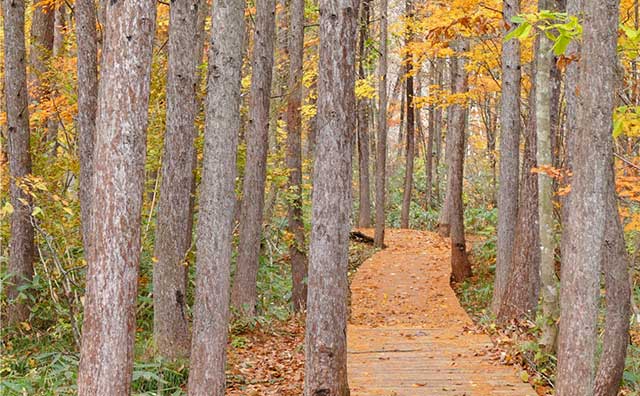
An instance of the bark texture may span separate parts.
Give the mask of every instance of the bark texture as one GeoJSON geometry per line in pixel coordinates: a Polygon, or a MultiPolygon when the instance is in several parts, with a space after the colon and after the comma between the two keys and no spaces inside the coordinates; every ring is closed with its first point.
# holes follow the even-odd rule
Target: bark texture
{"type": "Polygon", "coordinates": [[[80,396],[99,395],[130,395],[135,333],[135,307],[137,292],[140,251],[140,220],[142,204],[152,49],[155,26],[155,1],[122,0],[107,4],[99,93],[97,127],[100,131],[95,144],[95,177],[92,226],[92,248],[88,265],[81,353],[78,380],[78,392],[80,396]]]}
{"type": "Polygon", "coordinates": [[[198,22],[201,0],[178,0],[171,3],[170,11],[168,53],[168,70],[166,86],[166,97],[167,105],[160,192],[158,207],[154,256],[157,260],[153,268],[154,330],[155,345],[160,355],[169,358],[188,356],[190,345],[189,322],[186,311],[187,275],[188,266],[185,261],[192,239],[192,187],[194,182],[195,120],[197,113],[196,89],[198,82],[197,65],[202,57],[198,50],[198,22]]]}
{"type": "Polygon", "coordinates": [[[603,257],[602,241],[605,237],[605,224],[608,213],[606,188],[612,150],[612,115],[614,107],[618,0],[609,0],[598,2],[584,2],[583,42],[579,83],[581,104],[578,116],[578,134],[582,139],[575,139],[572,196],[569,203],[569,218],[566,227],[566,249],[561,272],[561,318],[559,336],[557,392],[559,396],[594,396],[595,374],[595,361],[600,270],[603,257]]]}
{"type": "Polygon", "coordinates": [[[376,247],[380,248],[384,246],[386,195],[386,173],[387,151],[387,131],[388,127],[387,120],[387,59],[388,55],[387,34],[388,23],[387,14],[388,0],[381,0],[380,9],[380,46],[379,81],[378,94],[379,92],[379,111],[378,116],[376,168],[376,219],[375,226],[374,243],[376,247]]]}
{"type": "MultiPolygon", "coordinates": [[[[542,302],[541,306],[544,323],[540,342],[547,351],[553,351],[556,343],[557,331],[556,321],[558,316],[558,301],[557,278],[555,271],[555,232],[553,206],[554,202],[554,181],[550,175],[540,171],[538,175],[538,209],[540,248],[540,273],[542,302]]],[[[537,137],[537,164],[541,167],[553,167],[552,131],[551,118],[552,75],[553,59],[551,41],[542,34],[539,39],[539,50],[537,56],[536,93],[535,113],[537,137]]],[[[549,9],[549,2],[542,0],[539,5],[545,9],[549,9]]]]}
{"type": "MultiPolygon", "coordinates": [[[[450,213],[451,258],[452,278],[453,282],[460,282],[471,275],[471,267],[467,256],[464,229],[464,206],[462,201],[464,168],[466,116],[466,108],[456,103],[452,109],[451,123],[449,127],[449,133],[451,134],[450,171],[451,202],[450,213]]],[[[455,49],[458,54],[454,64],[454,93],[461,94],[467,92],[468,87],[465,66],[464,52],[468,50],[468,44],[465,40],[455,44],[455,49]]]]}
{"type": "Polygon", "coordinates": [[[26,302],[17,300],[19,287],[30,282],[33,276],[34,244],[34,233],[30,218],[31,210],[30,205],[31,199],[18,185],[21,179],[31,173],[31,162],[26,60],[24,28],[25,24],[25,1],[3,0],[4,63],[4,96],[7,118],[7,139],[9,167],[11,204],[14,210],[11,215],[8,272],[10,276],[7,281],[7,323],[10,325],[27,320],[29,316],[29,308],[26,302]],[[22,204],[23,199],[29,204],[22,204]]]}
{"type": "Polygon", "coordinates": [[[606,212],[605,237],[603,243],[603,267],[606,291],[606,317],[603,341],[603,349],[596,374],[595,385],[595,396],[617,396],[625,367],[625,361],[629,339],[629,331],[631,307],[631,295],[629,269],[630,260],[626,248],[623,230],[618,211],[617,198],[615,188],[615,173],[612,154],[607,171],[605,198],[606,202],[606,212]]]}
{"type": "MultiPolygon", "coordinates": [[[[441,208],[438,225],[438,233],[444,237],[450,237],[450,232],[451,222],[450,218],[452,197],[451,196],[451,181],[452,177],[451,173],[452,169],[451,164],[451,152],[453,148],[451,128],[453,111],[453,106],[447,107],[446,120],[446,124],[445,149],[444,153],[446,168],[446,184],[445,197],[441,208]]],[[[449,58],[449,83],[452,91],[455,89],[455,58],[449,58]]]]}
{"type": "MultiPolygon", "coordinates": [[[[415,107],[413,102],[414,96],[414,82],[412,62],[408,54],[405,61],[408,74],[405,86],[406,90],[406,140],[405,171],[403,191],[403,198],[401,210],[401,215],[400,228],[409,228],[409,220],[413,183],[413,175],[415,152],[415,107]]],[[[409,45],[413,39],[412,27],[408,23],[405,27],[405,46],[409,45]]],[[[405,9],[407,20],[411,21],[413,17],[413,5],[411,0],[406,0],[405,5],[405,9]]]]}
{"type": "Polygon", "coordinates": [[[264,204],[267,153],[268,147],[270,98],[274,58],[275,24],[275,0],[258,0],[257,4],[256,27],[255,31],[249,106],[249,124],[246,138],[247,148],[241,209],[240,232],[237,266],[231,297],[232,305],[246,316],[254,316],[256,312],[257,296],[256,282],[257,278],[262,232],[262,223],[264,204]]]}
{"type": "Polygon", "coordinates": [[[81,210],[81,227],[85,258],[90,261],[88,256],[91,249],[91,214],[93,187],[93,153],[96,136],[96,118],[98,103],[97,37],[96,24],[96,8],[93,0],[76,0],[74,11],[76,20],[77,56],[77,70],[78,86],[77,99],[78,112],[76,122],[78,138],[78,151],[80,161],[79,190],[79,198],[81,210]]]}
{"type": "MultiPolygon", "coordinates": [[[[512,272],[512,264],[513,248],[517,221],[519,181],[519,145],[521,128],[520,119],[520,84],[521,78],[520,55],[520,44],[518,39],[512,39],[503,43],[502,54],[502,87],[501,116],[500,153],[500,180],[498,192],[498,212],[497,247],[496,270],[492,308],[497,313],[501,305],[509,274],[512,272]]],[[[504,22],[513,29],[511,18],[520,13],[520,0],[504,0],[503,5],[504,22]]]]}
{"type": "Polygon", "coordinates": [[[188,392],[189,396],[223,396],[225,391],[225,375],[226,353],[229,310],[230,270],[232,254],[232,233],[234,214],[237,146],[240,129],[241,77],[245,40],[244,1],[232,0],[218,0],[213,7],[211,44],[209,50],[208,86],[206,104],[205,139],[199,218],[197,229],[196,287],[190,369],[188,392]]]}
{"type": "Polygon", "coordinates": [[[35,2],[31,19],[31,35],[29,56],[30,60],[30,85],[33,99],[38,101],[47,100],[49,93],[49,88],[45,78],[45,74],[48,68],[48,63],[52,55],[54,40],[54,32],[55,8],[53,3],[35,2]]]}
{"type": "MultiPolygon", "coordinates": [[[[358,141],[359,175],[359,196],[358,219],[358,226],[364,228],[369,228],[371,224],[370,173],[369,168],[370,159],[369,150],[370,141],[369,136],[369,120],[368,114],[369,108],[367,99],[362,98],[358,100],[357,141],[358,141]]],[[[370,14],[370,0],[362,0],[361,5],[360,25],[359,34],[359,51],[358,72],[360,80],[366,78],[364,66],[366,51],[365,44],[368,37],[368,26],[370,14]]]]}
{"type": "MultiPolygon", "coordinates": [[[[497,317],[499,321],[506,323],[526,317],[533,319],[537,305],[540,280],[539,268],[540,262],[540,241],[538,223],[538,175],[532,172],[537,163],[537,135],[535,110],[530,112],[525,135],[525,144],[523,157],[521,183],[517,222],[516,227],[516,235],[512,260],[513,270],[509,275],[506,290],[497,317]]],[[[531,109],[536,109],[536,83],[531,87],[529,103],[531,109]]],[[[536,75],[534,66],[534,81],[536,75]]]]}
{"type": "Polygon", "coordinates": [[[348,252],[351,209],[352,137],[355,125],[355,56],[358,4],[357,0],[320,0],[320,62],[318,86],[318,135],[314,171],[314,190],[312,206],[312,229],[310,247],[309,290],[305,346],[305,396],[348,396],[346,338],[348,285],[347,280],[348,252]]]}
{"type": "Polygon", "coordinates": [[[307,259],[305,252],[305,240],[302,207],[303,203],[302,190],[302,152],[301,146],[302,124],[300,109],[302,102],[302,92],[304,29],[304,0],[292,0],[289,13],[289,38],[288,49],[290,61],[289,72],[289,94],[287,108],[287,166],[289,173],[289,192],[292,196],[289,201],[288,216],[288,230],[293,236],[293,241],[288,249],[291,260],[292,282],[292,302],[295,313],[305,310],[307,297],[307,288],[306,279],[308,270],[307,259]]]}

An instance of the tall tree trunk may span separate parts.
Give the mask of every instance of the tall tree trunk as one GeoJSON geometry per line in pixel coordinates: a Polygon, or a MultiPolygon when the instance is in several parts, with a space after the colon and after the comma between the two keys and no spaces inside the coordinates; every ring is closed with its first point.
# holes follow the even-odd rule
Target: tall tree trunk
{"type": "Polygon", "coordinates": [[[226,355],[229,308],[230,270],[232,255],[232,238],[234,214],[237,146],[240,132],[241,72],[243,62],[245,23],[244,17],[245,1],[222,0],[213,4],[211,44],[209,51],[208,86],[206,104],[205,139],[199,217],[197,232],[196,284],[189,382],[189,396],[224,396],[226,355]]]}
{"type": "MultiPolygon", "coordinates": [[[[358,226],[365,228],[371,227],[371,209],[369,165],[370,161],[369,150],[370,141],[369,137],[368,112],[369,108],[367,99],[358,99],[358,126],[357,131],[358,135],[359,171],[359,195],[358,226]]],[[[360,80],[366,78],[364,67],[366,52],[365,44],[368,37],[368,25],[370,17],[370,0],[362,0],[361,5],[359,44],[359,50],[358,71],[360,80]]]]}
{"type": "Polygon", "coordinates": [[[130,395],[135,333],[135,311],[140,253],[140,221],[142,205],[152,50],[155,30],[156,2],[149,0],[141,1],[123,0],[107,5],[97,119],[97,135],[95,147],[95,177],[90,260],[88,265],[81,353],[78,381],[78,392],[80,396],[97,395],[130,395]]]}
{"type": "Polygon", "coordinates": [[[29,57],[30,59],[30,84],[33,89],[32,95],[34,100],[38,101],[47,100],[49,92],[48,87],[44,80],[48,67],[48,63],[53,51],[54,35],[55,8],[53,3],[43,2],[35,2],[31,22],[31,36],[29,57]]]}
{"type": "MultiPolygon", "coordinates": [[[[431,105],[428,110],[428,133],[425,154],[425,189],[426,193],[425,200],[425,208],[430,209],[433,205],[433,193],[434,153],[433,154],[434,144],[437,127],[436,126],[436,105],[431,105]]],[[[431,80],[432,86],[436,84],[438,70],[437,67],[432,67],[431,74],[431,80]]]]}
{"type": "Polygon", "coordinates": [[[289,252],[291,259],[292,285],[292,304],[295,312],[302,312],[306,306],[307,292],[306,278],[308,270],[305,249],[305,239],[302,208],[303,204],[302,189],[302,157],[301,146],[302,124],[300,109],[302,102],[302,91],[304,28],[304,0],[292,0],[289,12],[289,46],[288,50],[290,59],[289,84],[289,93],[287,111],[287,167],[289,171],[289,190],[293,197],[289,200],[288,215],[288,230],[294,237],[289,247],[289,252]]]}
{"type": "MultiPolygon", "coordinates": [[[[446,166],[446,186],[445,197],[442,205],[438,223],[438,233],[444,237],[449,237],[450,233],[450,218],[452,197],[451,196],[451,169],[450,154],[453,148],[452,141],[452,135],[450,132],[452,122],[453,110],[453,106],[448,106],[446,112],[446,130],[445,143],[444,158],[446,166]]],[[[458,62],[454,57],[450,57],[448,64],[449,79],[448,83],[452,93],[455,88],[454,82],[455,70],[455,62],[458,62]]]]}
{"type": "MultiPolygon", "coordinates": [[[[434,163],[433,167],[435,175],[434,176],[434,197],[436,203],[440,201],[440,182],[441,178],[440,171],[440,162],[442,147],[443,116],[442,107],[437,106],[435,112],[435,118],[434,120],[435,126],[434,147],[435,145],[434,158],[434,163]]],[[[436,68],[437,72],[436,76],[436,84],[439,88],[442,86],[444,59],[438,58],[436,62],[436,68]]]]}
{"type": "Polygon", "coordinates": [[[11,216],[9,250],[7,297],[8,301],[7,316],[9,326],[29,319],[29,307],[26,301],[18,300],[19,288],[31,282],[33,275],[34,243],[34,231],[30,220],[31,208],[31,198],[18,186],[19,180],[31,173],[30,141],[25,42],[24,30],[25,24],[25,1],[11,0],[3,0],[4,26],[4,97],[6,102],[8,150],[11,204],[14,208],[11,216]]]}
{"type": "MultiPolygon", "coordinates": [[[[464,229],[464,206],[462,201],[464,166],[466,115],[466,110],[461,104],[455,104],[452,109],[451,123],[448,131],[451,135],[450,165],[451,169],[450,174],[451,178],[450,183],[451,189],[450,193],[451,199],[450,213],[451,255],[452,281],[459,283],[471,275],[471,267],[467,257],[464,229]]],[[[462,41],[455,44],[455,49],[458,54],[453,65],[454,71],[454,94],[465,94],[468,88],[465,66],[464,52],[468,50],[468,42],[462,41]]]]}
{"type": "Polygon", "coordinates": [[[98,102],[98,88],[97,51],[96,10],[94,0],[77,0],[74,9],[76,21],[77,54],[77,74],[78,82],[77,101],[78,111],[77,120],[78,147],[80,168],[79,181],[79,197],[81,212],[81,230],[85,256],[87,262],[91,261],[89,254],[91,250],[91,214],[93,190],[93,153],[96,136],[96,117],[98,102]]]}
{"type": "MultiPolygon", "coordinates": [[[[536,166],[537,144],[536,111],[537,106],[536,93],[536,83],[531,87],[529,102],[531,109],[525,135],[525,144],[523,160],[517,224],[515,230],[516,234],[512,259],[513,270],[509,275],[505,293],[497,315],[498,320],[504,323],[524,318],[528,315],[533,319],[538,300],[538,293],[540,281],[540,240],[538,224],[538,175],[532,172],[536,166]]],[[[533,64],[532,79],[537,82],[536,65],[533,64]]],[[[539,55],[540,50],[537,44],[535,54],[539,55]]]]}
{"type": "Polygon", "coordinates": [[[249,109],[249,126],[246,138],[247,145],[246,162],[243,186],[243,195],[241,207],[240,238],[236,273],[231,296],[232,305],[247,316],[254,316],[256,312],[257,296],[256,284],[261,243],[268,144],[270,99],[274,59],[275,20],[275,0],[260,0],[257,2],[256,27],[254,38],[254,47],[249,109]]]}
{"type": "MultiPolygon", "coordinates": [[[[405,125],[406,109],[407,109],[406,102],[406,81],[403,81],[400,86],[400,93],[399,91],[400,99],[400,112],[399,117],[400,117],[398,129],[398,138],[396,148],[397,149],[394,169],[398,164],[402,156],[402,152],[404,147],[405,147],[404,142],[405,125]]],[[[400,74],[404,74],[406,72],[402,66],[400,69],[400,74]]]]}
{"type": "MultiPolygon", "coordinates": [[[[555,349],[557,332],[558,300],[557,279],[555,269],[555,247],[553,203],[553,185],[554,181],[551,176],[543,172],[538,172],[538,208],[540,251],[540,271],[542,302],[541,311],[544,321],[540,342],[548,352],[555,349]]],[[[553,167],[552,130],[551,119],[552,71],[553,63],[552,42],[544,35],[539,36],[539,50],[537,54],[536,75],[536,99],[535,112],[537,136],[537,163],[539,167],[553,167]]],[[[538,5],[542,9],[552,9],[551,1],[541,0],[538,5]]]]}
{"type": "MultiPolygon", "coordinates": [[[[413,173],[415,153],[415,119],[413,66],[411,61],[412,55],[408,53],[405,60],[407,73],[406,84],[406,119],[407,123],[406,130],[406,156],[402,206],[401,209],[401,228],[409,229],[409,220],[413,183],[413,173]]],[[[409,45],[413,39],[412,27],[409,25],[413,17],[413,7],[412,0],[406,0],[405,6],[407,21],[407,26],[405,26],[405,46],[409,45]]]]}
{"type": "Polygon", "coordinates": [[[379,95],[379,110],[378,117],[376,169],[376,225],[374,239],[374,243],[376,247],[381,248],[384,246],[385,222],[386,169],[387,155],[387,129],[388,125],[387,118],[387,59],[388,53],[387,36],[388,20],[387,16],[388,0],[381,0],[380,9],[380,44],[379,85],[378,89],[379,95]]]}
{"type": "Polygon", "coordinates": [[[305,349],[305,396],[317,396],[321,395],[348,396],[346,339],[348,286],[347,281],[348,251],[351,210],[351,152],[352,135],[355,128],[355,56],[358,4],[357,0],[320,0],[320,52],[318,90],[318,136],[313,180],[314,188],[312,207],[312,228],[310,248],[309,291],[305,349]]]}
{"type": "MultiPolygon", "coordinates": [[[[513,268],[511,263],[517,220],[519,181],[519,146],[521,126],[520,122],[520,83],[521,79],[520,58],[520,44],[518,39],[512,39],[503,43],[502,60],[502,83],[500,153],[500,180],[498,194],[498,224],[496,270],[492,306],[493,312],[499,312],[508,277],[513,268]]],[[[511,18],[520,13],[520,0],[504,0],[503,5],[504,22],[513,29],[511,18]]]]}
{"type": "Polygon", "coordinates": [[[495,206],[497,202],[496,201],[497,171],[496,170],[497,160],[495,151],[496,147],[496,120],[491,108],[491,98],[488,94],[484,99],[484,103],[481,106],[481,114],[485,127],[487,144],[486,155],[488,159],[491,172],[491,204],[495,206]]]}
{"type": "Polygon", "coordinates": [[[57,6],[55,10],[54,25],[54,34],[52,55],[55,57],[59,56],[62,54],[64,42],[64,32],[67,27],[67,21],[68,15],[66,3],[64,3],[57,6]]]}
{"type": "Polygon", "coordinates": [[[194,37],[198,37],[198,17],[202,0],[171,2],[170,13],[168,51],[168,70],[166,88],[167,112],[161,173],[162,177],[159,197],[154,255],[157,260],[153,268],[154,330],[154,341],[160,355],[167,358],[188,357],[190,344],[189,323],[186,313],[187,266],[185,260],[191,244],[192,224],[191,197],[194,174],[195,136],[195,121],[198,110],[196,91],[198,80],[197,66],[202,56],[197,51],[199,46],[194,37]]]}
{"type": "Polygon", "coordinates": [[[603,262],[602,266],[605,276],[606,298],[606,319],[603,340],[603,349],[596,374],[595,385],[595,396],[617,396],[624,371],[626,354],[629,341],[629,319],[631,308],[631,295],[629,273],[629,258],[626,248],[623,230],[619,217],[617,199],[615,188],[615,171],[613,161],[613,155],[609,155],[610,163],[607,169],[606,189],[605,193],[606,205],[606,212],[605,237],[603,243],[603,262]]]}
{"type": "Polygon", "coordinates": [[[594,396],[595,352],[596,354],[600,268],[604,255],[602,242],[606,237],[606,220],[611,211],[606,209],[609,189],[607,183],[613,149],[611,136],[615,89],[616,50],[619,2],[614,0],[595,2],[585,2],[580,79],[580,103],[577,133],[581,138],[574,141],[572,196],[569,202],[569,218],[565,230],[567,241],[561,271],[561,318],[559,336],[557,390],[559,396],[594,396]]]}

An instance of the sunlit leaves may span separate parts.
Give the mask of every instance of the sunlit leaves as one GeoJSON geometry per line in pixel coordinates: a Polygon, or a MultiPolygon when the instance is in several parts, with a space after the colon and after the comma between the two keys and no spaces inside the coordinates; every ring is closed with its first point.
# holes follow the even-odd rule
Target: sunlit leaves
{"type": "Polygon", "coordinates": [[[530,14],[521,14],[512,18],[512,22],[519,25],[505,36],[505,41],[513,39],[523,40],[528,37],[534,29],[543,33],[554,43],[552,48],[555,55],[558,56],[564,54],[572,41],[580,38],[582,34],[582,27],[577,17],[563,12],[555,12],[547,10],[540,10],[539,12],[530,14]]]}

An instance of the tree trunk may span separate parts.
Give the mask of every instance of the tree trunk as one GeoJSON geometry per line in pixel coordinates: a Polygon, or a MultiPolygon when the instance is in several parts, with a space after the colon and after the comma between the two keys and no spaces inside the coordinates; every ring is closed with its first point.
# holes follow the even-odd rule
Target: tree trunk
{"type": "MultiPolygon", "coordinates": [[[[436,105],[431,105],[428,110],[428,133],[425,154],[425,189],[426,193],[425,200],[425,207],[428,211],[433,205],[433,184],[434,162],[434,157],[433,153],[436,130],[436,105]]],[[[438,70],[437,67],[432,67],[432,85],[436,84],[438,70]]]]}
{"type": "MultiPolygon", "coordinates": [[[[445,148],[444,154],[446,167],[446,186],[445,197],[441,209],[438,225],[438,233],[443,237],[450,237],[450,218],[452,197],[451,196],[451,178],[451,151],[453,150],[451,129],[453,110],[453,106],[447,107],[446,120],[446,125],[445,148]]],[[[450,58],[449,65],[449,82],[452,93],[455,88],[454,78],[455,74],[455,63],[458,61],[454,58],[450,58]]]]}
{"type": "Polygon", "coordinates": [[[603,242],[603,262],[602,266],[605,276],[606,298],[606,319],[603,340],[603,349],[596,374],[595,385],[595,396],[617,396],[624,371],[626,354],[629,341],[629,319],[631,308],[631,294],[629,274],[629,258],[626,248],[623,230],[618,211],[617,198],[615,188],[615,171],[613,161],[613,155],[609,155],[610,163],[607,169],[606,189],[605,193],[606,205],[606,211],[605,238],[603,242]]]}
{"type": "Polygon", "coordinates": [[[256,282],[257,278],[262,232],[266,170],[268,145],[270,100],[274,58],[275,20],[275,0],[260,0],[257,2],[256,27],[254,38],[254,47],[249,109],[249,126],[246,138],[247,148],[241,209],[240,238],[238,252],[237,269],[231,295],[232,306],[240,311],[243,315],[252,316],[256,315],[257,293],[256,282]]]}
{"type": "MultiPolygon", "coordinates": [[[[368,106],[368,99],[358,99],[358,126],[357,130],[358,136],[359,180],[359,195],[358,226],[363,228],[367,228],[371,227],[371,209],[369,165],[370,160],[369,149],[368,106]]],[[[361,7],[359,44],[359,50],[358,71],[360,80],[366,78],[364,67],[366,52],[365,44],[368,37],[368,27],[370,12],[370,0],[362,0],[361,7]]]]}
{"type": "MultiPolygon", "coordinates": [[[[440,182],[441,178],[440,171],[440,163],[442,144],[443,116],[443,112],[441,107],[437,105],[435,112],[435,118],[434,120],[435,126],[434,147],[435,145],[434,159],[434,163],[433,167],[435,175],[434,176],[434,197],[436,203],[440,202],[440,182]]],[[[439,88],[442,86],[443,73],[444,63],[443,59],[440,58],[436,60],[436,72],[437,70],[436,84],[439,88]]]]}
{"type": "MultiPolygon", "coordinates": [[[[555,247],[553,203],[553,185],[554,181],[550,175],[540,171],[538,175],[538,209],[540,248],[540,271],[542,302],[542,314],[544,322],[540,342],[549,353],[555,349],[557,332],[558,300],[557,279],[555,269],[555,247]]],[[[537,54],[536,93],[535,113],[537,136],[537,163],[539,167],[553,167],[551,111],[552,79],[553,55],[551,42],[544,34],[539,37],[539,50],[537,54]]],[[[550,9],[550,2],[543,0],[538,3],[542,9],[550,9]]]]}
{"type": "Polygon", "coordinates": [[[387,157],[387,130],[388,126],[387,117],[387,53],[388,49],[387,40],[387,27],[388,21],[387,14],[388,0],[381,0],[380,9],[380,46],[379,81],[379,115],[377,135],[376,178],[376,225],[374,239],[375,247],[382,248],[384,244],[385,224],[386,167],[387,157]]]}
{"type": "MultiPolygon", "coordinates": [[[[471,267],[467,257],[464,229],[464,206],[462,200],[464,168],[465,139],[466,119],[465,114],[466,110],[461,104],[455,104],[452,109],[451,123],[448,131],[451,135],[450,168],[451,203],[450,210],[451,258],[452,278],[453,282],[461,282],[471,275],[471,267]]],[[[468,51],[468,44],[465,40],[455,44],[455,49],[458,54],[453,65],[454,71],[454,93],[463,94],[467,92],[467,73],[465,69],[465,61],[463,52],[468,51]]]]}
{"type": "Polygon", "coordinates": [[[33,89],[32,94],[32,98],[36,101],[48,100],[49,92],[47,83],[43,80],[48,68],[48,63],[53,51],[54,35],[55,8],[53,3],[37,2],[34,5],[31,21],[31,36],[29,57],[30,61],[30,85],[33,89]]]}
{"type": "Polygon", "coordinates": [[[130,395],[136,323],[135,317],[140,251],[140,226],[144,181],[144,169],[152,52],[155,28],[156,2],[149,0],[141,1],[123,0],[107,4],[97,118],[97,135],[95,147],[95,182],[93,196],[92,240],[88,266],[80,364],[78,376],[78,392],[79,396],[100,395],[130,395]]]}
{"type": "Polygon", "coordinates": [[[173,1],[170,8],[168,52],[168,70],[166,88],[167,112],[162,163],[160,195],[158,205],[154,255],[157,261],[153,267],[154,331],[154,341],[160,355],[167,358],[188,357],[190,344],[189,323],[186,312],[186,302],[188,267],[184,260],[191,245],[192,224],[191,199],[194,174],[195,136],[195,121],[198,110],[196,91],[198,80],[197,66],[202,56],[197,51],[199,46],[194,37],[198,37],[198,16],[202,0],[173,1]]]}
{"type": "MultiPolygon", "coordinates": [[[[413,102],[414,98],[414,87],[413,68],[411,60],[412,55],[408,53],[405,60],[407,73],[406,84],[406,119],[407,123],[406,130],[406,156],[402,206],[401,209],[401,221],[400,228],[409,229],[409,220],[413,183],[413,173],[415,153],[415,107],[413,102]]],[[[409,24],[413,17],[413,7],[412,0],[406,0],[405,5],[407,21],[405,28],[405,46],[409,45],[413,39],[412,27],[409,24]]]]}
{"type": "Polygon", "coordinates": [[[199,216],[197,227],[196,289],[195,293],[191,363],[188,388],[190,396],[225,396],[225,372],[229,306],[230,272],[232,253],[232,237],[235,201],[236,157],[240,129],[241,77],[245,40],[244,1],[222,0],[214,4],[211,18],[213,27],[209,52],[208,85],[206,105],[205,138],[199,216]]]}
{"type": "Polygon", "coordinates": [[[11,0],[3,0],[4,22],[4,97],[6,102],[8,154],[10,179],[10,193],[13,210],[11,216],[9,250],[7,297],[8,302],[7,317],[9,326],[29,319],[28,301],[17,300],[20,287],[30,283],[33,276],[34,242],[34,233],[31,221],[31,198],[18,185],[20,179],[31,174],[30,140],[25,41],[24,37],[25,17],[25,1],[11,0]]]}
{"type": "Polygon", "coordinates": [[[292,300],[294,311],[299,313],[306,308],[307,292],[306,276],[308,271],[305,250],[305,240],[302,208],[303,204],[302,189],[302,157],[301,146],[302,124],[300,109],[302,102],[302,91],[304,28],[304,0],[292,0],[289,13],[289,46],[288,50],[290,60],[289,83],[289,93],[287,111],[287,167],[289,171],[289,190],[293,197],[289,200],[288,215],[288,230],[293,236],[293,240],[288,248],[291,259],[292,285],[292,300]]]}
{"type": "MultiPolygon", "coordinates": [[[[519,168],[520,114],[520,83],[521,79],[520,58],[520,44],[518,39],[512,39],[503,43],[502,60],[502,83],[500,153],[500,180],[498,194],[498,213],[497,252],[495,279],[492,306],[493,312],[497,312],[502,304],[502,299],[506,289],[507,278],[513,269],[511,261],[513,254],[513,249],[518,213],[519,168]]],[[[511,18],[520,13],[520,0],[503,0],[504,22],[513,29],[511,18]]]]}
{"type": "MultiPolygon", "coordinates": [[[[398,136],[396,156],[395,164],[394,168],[397,166],[401,158],[404,145],[405,122],[406,110],[407,109],[406,102],[406,81],[400,84],[400,90],[400,113],[399,115],[400,117],[398,129],[398,136]]],[[[406,73],[403,67],[400,67],[400,74],[406,73]]]]}
{"type": "Polygon", "coordinates": [[[355,128],[355,53],[358,9],[357,0],[320,0],[320,52],[318,90],[318,136],[313,180],[314,188],[312,207],[312,228],[310,248],[309,291],[305,349],[305,396],[349,396],[347,380],[347,362],[346,339],[348,286],[347,281],[348,253],[351,210],[351,152],[352,135],[355,128]]]}
{"type": "Polygon", "coordinates": [[[74,9],[76,21],[78,87],[83,89],[77,89],[77,101],[78,111],[77,118],[78,150],[80,168],[79,181],[79,197],[81,212],[81,230],[85,256],[87,263],[91,261],[89,254],[91,250],[91,214],[93,190],[93,153],[96,136],[96,117],[98,102],[97,38],[96,23],[96,8],[93,0],[77,0],[74,9]]]}
{"type": "MultiPolygon", "coordinates": [[[[538,299],[538,293],[540,281],[540,240],[538,224],[538,174],[532,173],[537,163],[537,134],[535,110],[537,106],[536,93],[536,83],[531,87],[529,103],[531,109],[526,130],[524,154],[523,160],[517,224],[515,230],[516,234],[512,259],[513,270],[509,275],[506,288],[501,305],[497,314],[497,319],[504,324],[527,317],[534,320],[538,299]]],[[[532,79],[537,82],[536,66],[533,64],[532,79]]],[[[539,55],[540,50],[537,44],[535,54],[539,55]]]]}
{"type": "Polygon", "coordinates": [[[559,396],[594,396],[595,352],[596,354],[600,268],[604,255],[602,242],[605,238],[605,223],[611,211],[607,209],[608,192],[607,183],[612,153],[612,117],[614,105],[617,31],[619,2],[615,0],[598,2],[585,2],[581,64],[581,71],[579,80],[581,105],[579,109],[577,135],[582,139],[576,139],[573,154],[573,179],[568,222],[565,229],[566,237],[566,250],[561,271],[561,318],[559,334],[558,369],[556,388],[559,396]]]}

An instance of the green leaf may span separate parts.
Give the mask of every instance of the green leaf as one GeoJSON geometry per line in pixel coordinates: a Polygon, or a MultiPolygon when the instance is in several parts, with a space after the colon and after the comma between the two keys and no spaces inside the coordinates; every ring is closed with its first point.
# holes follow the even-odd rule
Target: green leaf
{"type": "Polygon", "coordinates": [[[520,25],[505,36],[504,41],[508,41],[515,38],[519,40],[523,40],[523,39],[527,38],[531,31],[533,26],[529,23],[528,22],[524,22],[524,23],[520,25]]]}
{"type": "Polygon", "coordinates": [[[571,37],[569,37],[563,34],[559,35],[561,36],[558,36],[553,47],[553,51],[556,56],[563,55],[566,51],[568,46],[571,42],[572,41],[571,37]]]}
{"type": "Polygon", "coordinates": [[[613,129],[613,137],[615,138],[619,137],[622,133],[623,129],[623,122],[621,118],[617,118],[619,119],[614,120],[613,129]]]}

